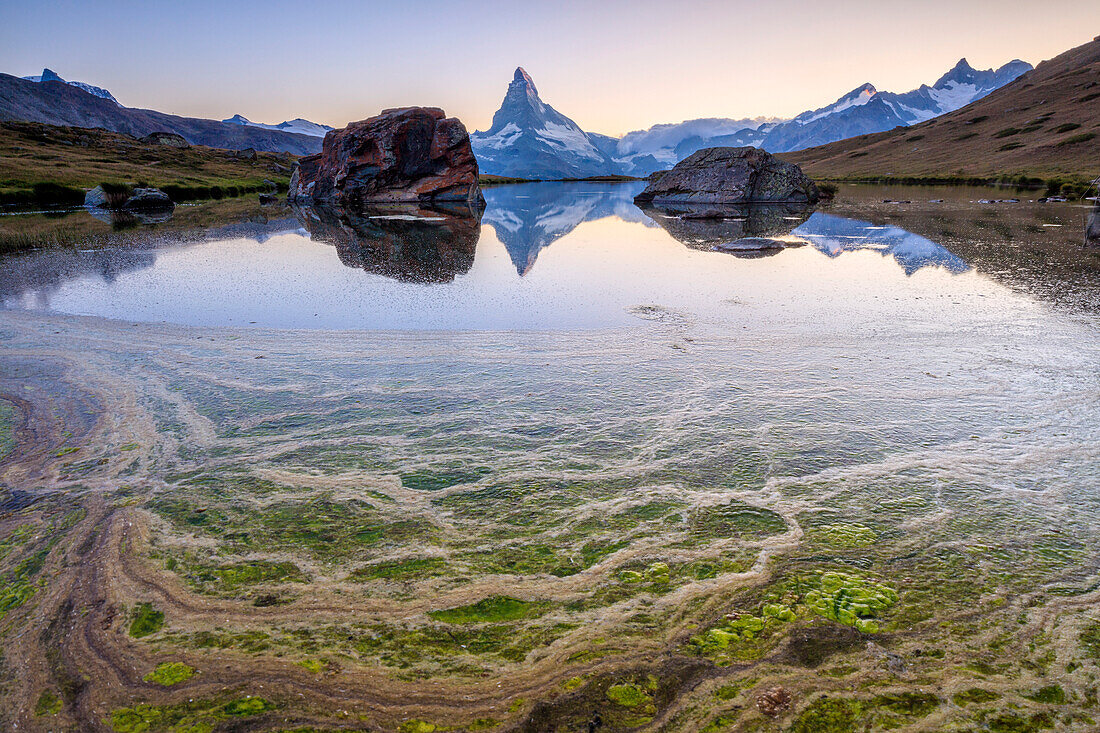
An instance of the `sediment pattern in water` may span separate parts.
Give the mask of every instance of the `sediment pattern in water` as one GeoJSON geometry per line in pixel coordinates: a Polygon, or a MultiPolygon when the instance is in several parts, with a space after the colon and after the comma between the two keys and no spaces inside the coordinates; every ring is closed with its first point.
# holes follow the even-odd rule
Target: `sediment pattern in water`
{"type": "Polygon", "coordinates": [[[396,334],[203,330],[18,313],[2,314],[3,493],[0,541],[3,724],[23,730],[659,730],[1091,730],[1096,726],[1100,638],[1097,585],[1100,442],[1096,343],[1079,323],[1052,328],[1041,320],[916,338],[909,327],[863,339],[753,326],[731,336],[683,314],[639,306],[637,328],[580,334],[396,334]]]}

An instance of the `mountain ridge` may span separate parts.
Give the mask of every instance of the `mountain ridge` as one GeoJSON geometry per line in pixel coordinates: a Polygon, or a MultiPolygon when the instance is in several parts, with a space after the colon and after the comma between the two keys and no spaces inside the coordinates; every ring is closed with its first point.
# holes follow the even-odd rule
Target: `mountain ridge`
{"type": "Polygon", "coordinates": [[[802,166],[807,173],[818,178],[985,178],[1009,176],[1046,177],[1070,176],[1092,178],[1100,172],[1100,80],[1100,37],[1046,61],[1000,88],[956,110],[909,127],[850,138],[781,155],[802,166]]]}
{"type": "Polygon", "coordinates": [[[252,148],[264,152],[286,152],[298,156],[320,151],[322,139],[312,136],[225,123],[215,120],[177,116],[151,110],[125,107],[112,100],[97,96],[67,82],[50,79],[38,82],[0,73],[0,120],[25,121],[72,127],[99,128],[140,138],[154,132],[172,132],[180,135],[192,144],[235,150],[252,148]]]}

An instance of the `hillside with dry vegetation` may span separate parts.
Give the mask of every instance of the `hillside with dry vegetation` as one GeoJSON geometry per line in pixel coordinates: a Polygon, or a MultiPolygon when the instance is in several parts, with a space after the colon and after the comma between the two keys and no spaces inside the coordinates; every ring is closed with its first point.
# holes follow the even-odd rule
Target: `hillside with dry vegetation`
{"type": "Polygon", "coordinates": [[[0,127],[0,203],[82,203],[85,189],[104,183],[142,183],[164,189],[175,200],[229,196],[265,189],[264,179],[268,179],[282,187],[288,182],[294,158],[288,154],[225,150],[202,146],[176,147],[144,141],[130,136],[98,129],[63,127],[27,122],[1,122],[0,127]]]}
{"type": "Polygon", "coordinates": [[[958,110],[923,123],[878,134],[865,135],[780,156],[797,163],[812,177],[838,179],[962,179],[1013,180],[1062,178],[1083,181],[1100,176],[1100,37],[1040,64],[1037,68],[984,98],[958,110]]]}

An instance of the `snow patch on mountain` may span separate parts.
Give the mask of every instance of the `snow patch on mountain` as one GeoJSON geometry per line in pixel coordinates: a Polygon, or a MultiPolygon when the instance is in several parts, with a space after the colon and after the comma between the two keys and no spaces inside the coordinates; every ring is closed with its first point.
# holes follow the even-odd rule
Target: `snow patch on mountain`
{"type": "Polygon", "coordinates": [[[235,124],[306,135],[317,137],[324,137],[333,127],[316,123],[300,118],[276,124],[255,123],[238,114],[221,121],[226,123],[235,124]]]}
{"type": "Polygon", "coordinates": [[[80,89],[92,95],[112,102],[117,105],[121,106],[111,93],[105,89],[82,82],[76,81],[67,81],[51,70],[46,67],[40,75],[21,77],[25,80],[40,83],[46,81],[55,81],[67,84],[80,89]]]}

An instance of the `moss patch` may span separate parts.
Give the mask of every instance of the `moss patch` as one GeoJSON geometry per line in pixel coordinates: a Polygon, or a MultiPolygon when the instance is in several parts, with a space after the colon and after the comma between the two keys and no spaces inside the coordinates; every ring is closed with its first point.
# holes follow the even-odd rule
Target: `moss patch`
{"type": "Polygon", "coordinates": [[[132,614],[129,630],[130,637],[141,638],[157,632],[164,626],[164,614],[149,603],[143,602],[136,606],[132,614]]]}
{"type": "Polygon", "coordinates": [[[538,615],[545,610],[545,604],[535,603],[504,596],[492,596],[469,605],[429,612],[429,616],[444,623],[457,624],[487,623],[518,620],[538,615]]]}
{"type": "Polygon", "coordinates": [[[180,662],[171,662],[158,665],[154,670],[143,677],[144,681],[153,683],[164,686],[172,686],[191,678],[195,674],[195,669],[184,663],[180,662]]]}
{"type": "Polygon", "coordinates": [[[62,708],[62,701],[58,695],[52,690],[44,690],[37,699],[34,710],[35,716],[52,716],[58,714],[62,708]]]}

